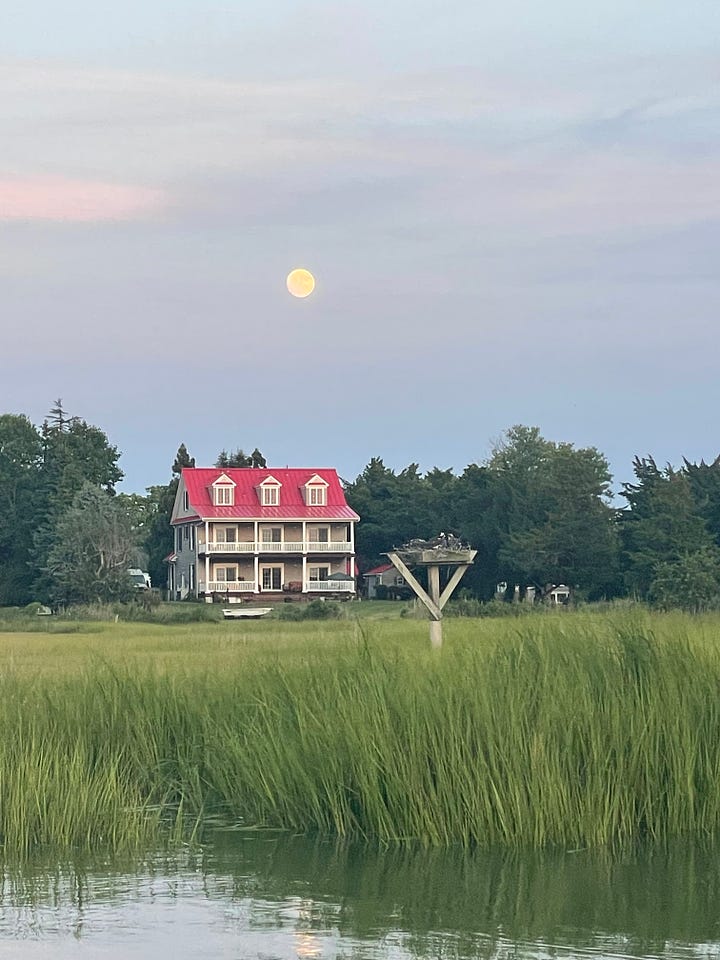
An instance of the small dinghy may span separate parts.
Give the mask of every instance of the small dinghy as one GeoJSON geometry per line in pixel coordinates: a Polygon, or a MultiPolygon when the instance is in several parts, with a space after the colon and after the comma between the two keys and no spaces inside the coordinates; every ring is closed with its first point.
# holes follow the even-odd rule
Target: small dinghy
{"type": "Polygon", "coordinates": [[[264,616],[271,612],[272,608],[266,607],[248,607],[238,606],[238,607],[223,608],[223,616],[225,620],[244,619],[256,619],[264,616]]]}

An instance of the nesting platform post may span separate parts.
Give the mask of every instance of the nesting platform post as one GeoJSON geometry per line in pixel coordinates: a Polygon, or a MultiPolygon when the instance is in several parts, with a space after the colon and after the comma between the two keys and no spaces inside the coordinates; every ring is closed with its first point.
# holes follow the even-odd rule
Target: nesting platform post
{"type": "Polygon", "coordinates": [[[428,591],[419,583],[398,551],[391,551],[387,553],[389,559],[427,609],[430,620],[430,639],[432,648],[440,648],[442,644],[442,611],[464,574],[472,563],[478,551],[467,549],[458,550],[436,548],[420,551],[412,556],[404,555],[406,559],[415,566],[422,566],[427,569],[428,581],[428,591]],[[440,566],[456,567],[441,594],[440,591],[440,566]]]}

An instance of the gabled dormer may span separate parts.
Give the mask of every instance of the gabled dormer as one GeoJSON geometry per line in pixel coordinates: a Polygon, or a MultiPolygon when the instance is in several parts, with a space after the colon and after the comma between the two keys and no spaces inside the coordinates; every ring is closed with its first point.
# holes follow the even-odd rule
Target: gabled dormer
{"type": "Polygon", "coordinates": [[[282,485],[277,479],[270,475],[261,482],[257,488],[258,496],[261,506],[280,506],[280,493],[282,485]]]}
{"type": "Polygon", "coordinates": [[[306,506],[325,506],[327,503],[327,490],[329,486],[328,482],[315,473],[306,483],[303,488],[304,501],[306,506]]]}
{"type": "Polygon", "coordinates": [[[211,485],[211,499],[214,506],[233,506],[235,501],[235,482],[223,472],[211,485]]]}

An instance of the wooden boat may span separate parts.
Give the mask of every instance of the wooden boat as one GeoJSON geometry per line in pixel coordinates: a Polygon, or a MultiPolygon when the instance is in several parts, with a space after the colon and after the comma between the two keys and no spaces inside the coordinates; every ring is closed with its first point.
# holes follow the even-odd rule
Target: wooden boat
{"type": "Polygon", "coordinates": [[[244,619],[256,619],[264,616],[271,612],[272,608],[268,607],[246,607],[238,605],[237,607],[223,608],[223,616],[225,620],[244,619]]]}

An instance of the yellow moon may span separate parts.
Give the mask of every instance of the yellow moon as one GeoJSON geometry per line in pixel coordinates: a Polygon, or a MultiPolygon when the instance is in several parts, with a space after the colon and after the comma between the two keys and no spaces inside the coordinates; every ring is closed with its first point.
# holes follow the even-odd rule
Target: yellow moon
{"type": "Polygon", "coordinates": [[[304,298],[308,296],[313,292],[315,285],[315,280],[311,272],[305,269],[299,268],[291,271],[286,279],[287,288],[291,295],[298,298],[304,298]]]}

